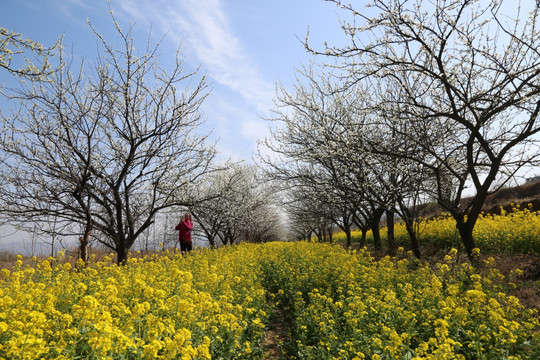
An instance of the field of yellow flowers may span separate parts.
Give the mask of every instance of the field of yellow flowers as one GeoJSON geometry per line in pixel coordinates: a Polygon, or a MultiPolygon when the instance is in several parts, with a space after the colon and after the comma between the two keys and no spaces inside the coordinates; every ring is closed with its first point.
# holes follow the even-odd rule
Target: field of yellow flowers
{"type": "MultiPolygon", "coordinates": [[[[504,253],[540,255],[540,211],[532,211],[528,208],[520,208],[516,206],[512,212],[506,213],[501,207],[501,214],[484,214],[480,216],[473,233],[478,248],[484,253],[504,253]]],[[[417,225],[418,234],[421,244],[429,244],[439,248],[449,248],[453,247],[461,249],[462,245],[459,235],[455,226],[455,221],[450,215],[442,215],[435,219],[421,220],[417,225]]],[[[395,235],[396,243],[406,247],[409,243],[409,237],[403,223],[395,223],[395,235]]],[[[338,241],[344,241],[345,236],[342,232],[333,236],[338,241]]],[[[358,230],[352,234],[355,241],[360,241],[361,234],[358,230]]],[[[381,228],[381,237],[386,241],[386,228],[381,228]]],[[[374,238],[369,230],[366,239],[368,243],[374,238]]]]}
{"type": "Polygon", "coordinates": [[[216,251],[196,252],[191,256],[172,255],[130,260],[125,266],[118,267],[109,259],[91,264],[85,268],[78,264],[77,269],[61,259],[50,259],[23,267],[20,259],[15,269],[2,271],[0,278],[0,359],[247,359],[258,357],[253,348],[264,334],[267,317],[265,291],[261,285],[260,276],[259,249],[246,247],[237,249],[227,248],[216,251]]]}
{"type": "Polygon", "coordinates": [[[283,345],[289,359],[536,359],[540,354],[539,321],[534,312],[524,309],[515,297],[507,295],[501,275],[495,270],[481,277],[469,265],[458,262],[454,250],[437,266],[421,265],[401,254],[398,258],[386,258],[376,261],[365,251],[354,252],[329,244],[275,242],[261,245],[247,244],[217,249],[196,251],[187,256],[169,253],[131,260],[124,266],[117,266],[109,259],[90,263],[86,268],[80,264],[72,265],[61,257],[23,265],[21,259],[11,270],[5,269],[0,273],[0,359],[264,359],[264,353],[260,345],[273,313],[278,309],[290,325],[289,343],[283,345]]]}

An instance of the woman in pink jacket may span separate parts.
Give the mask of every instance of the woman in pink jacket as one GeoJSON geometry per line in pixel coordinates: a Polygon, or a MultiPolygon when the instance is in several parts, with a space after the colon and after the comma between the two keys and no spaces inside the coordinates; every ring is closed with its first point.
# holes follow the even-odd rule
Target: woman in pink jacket
{"type": "Polygon", "coordinates": [[[191,231],[193,227],[193,224],[191,220],[191,215],[188,213],[186,213],[175,228],[175,229],[179,231],[179,239],[181,250],[183,253],[191,251],[193,247],[192,240],[191,231]]]}

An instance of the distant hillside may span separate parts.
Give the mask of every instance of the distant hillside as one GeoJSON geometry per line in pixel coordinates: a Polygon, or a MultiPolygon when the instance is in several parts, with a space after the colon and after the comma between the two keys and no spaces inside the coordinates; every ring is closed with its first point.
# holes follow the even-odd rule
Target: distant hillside
{"type": "Polygon", "coordinates": [[[534,182],[530,182],[514,187],[501,189],[487,198],[486,202],[484,205],[485,212],[499,214],[501,205],[507,211],[512,211],[512,203],[516,205],[520,205],[521,208],[525,207],[529,204],[532,204],[532,211],[540,210],[540,181],[538,180],[534,182]]]}
{"type": "MultiPolygon", "coordinates": [[[[540,180],[535,181],[527,182],[521,185],[513,187],[503,188],[488,197],[483,207],[485,213],[496,214],[500,214],[501,205],[506,212],[511,212],[514,206],[518,205],[522,208],[527,207],[530,203],[532,206],[532,210],[535,211],[540,210],[540,180]]],[[[420,212],[420,216],[424,218],[432,218],[441,214],[442,210],[440,206],[435,203],[431,203],[424,205],[420,212]]],[[[464,203],[471,201],[471,198],[466,198],[461,201],[464,203]]]]}

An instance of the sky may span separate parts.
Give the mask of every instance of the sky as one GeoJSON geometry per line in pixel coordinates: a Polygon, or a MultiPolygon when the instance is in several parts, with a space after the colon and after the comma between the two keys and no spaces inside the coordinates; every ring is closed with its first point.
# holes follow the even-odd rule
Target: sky
{"type": "MultiPolygon", "coordinates": [[[[206,122],[201,132],[206,134],[211,131],[213,140],[219,139],[217,148],[222,158],[251,161],[257,148],[257,142],[268,134],[267,118],[271,115],[276,83],[290,84],[296,67],[309,63],[310,55],[304,48],[302,42],[309,30],[311,43],[322,50],[324,42],[337,43],[344,36],[339,25],[339,8],[334,4],[320,0],[274,0],[270,1],[228,0],[109,0],[112,11],[124,30],[133,24],[133,34],[139,51],[143,52],[149,35],[155,44],[165,37],[160,46],[159,61],[164,65],[173,60],[179,46],[188,70],[201,66],[201,73],[208,76],[210,94],[202,108],[206,122]]],[[[85,59],[88,64],[97,57],[97,39],[87,22],[87,18],[107,42],[116,43],[117,39],[106,0],[0,0],[0,26],[19,33],[46,46],[51,45],[62,35],[66,53],[72,54],[75,60],[85,59]]],[[[1,72],[0,83],[10,82],[8,72],[1,72]]]]}

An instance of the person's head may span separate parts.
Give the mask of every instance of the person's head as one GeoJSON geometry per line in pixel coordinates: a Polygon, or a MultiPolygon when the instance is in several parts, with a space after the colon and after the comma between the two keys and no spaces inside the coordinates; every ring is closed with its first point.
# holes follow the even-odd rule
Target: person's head
{"type": "Polygon", "coordinates": [[[184,216],[184,220],[188,221],[186,220],[191,220],[191,215],[188,213],[187,212],[184,216]]]}

